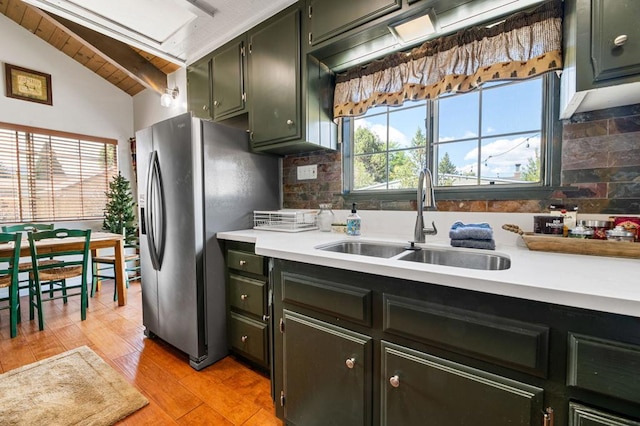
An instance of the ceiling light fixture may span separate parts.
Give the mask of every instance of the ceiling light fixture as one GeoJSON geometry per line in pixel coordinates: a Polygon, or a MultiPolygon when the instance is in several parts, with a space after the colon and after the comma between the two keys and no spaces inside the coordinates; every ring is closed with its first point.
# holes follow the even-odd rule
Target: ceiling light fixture
{"type": "Polygon", "coordinates": [[[174,101],[177,97],[179,94],[179,90],[177,86],[173,89],[166,88],[165,93],[161,95],[160,100],[161,106],[166,107],[171,107],[174,101]]]}
{"type": "Polygon", "coordinates": [[[387,26],[388,28],[400,44],[404,45],[416,42],[425,39],[430,35],[437,33],[436,18],[433,7],[425,10],[421,13],[393,23],[387,26]]]}

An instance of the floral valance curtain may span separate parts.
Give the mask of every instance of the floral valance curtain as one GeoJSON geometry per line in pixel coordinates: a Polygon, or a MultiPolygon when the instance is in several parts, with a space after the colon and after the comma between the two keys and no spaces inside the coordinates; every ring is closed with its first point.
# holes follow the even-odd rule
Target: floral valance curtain
{"type": "Polygon", "coordinates": [[[486,81],[531,78],[547,72],[562,69],[562,2],[557,0],[542,4],[532,11],[515,13],[503,22],[489,28],[481,26],[466,29],[451,35],[429,41],[410,51],[395,53],[365,66],[358,66],[337,75],[334,97],[334,118],[363,115],[370,107],[377,105],[400,105],[406,100],[433,99],[444,93],[470,91],[486,81]]]}

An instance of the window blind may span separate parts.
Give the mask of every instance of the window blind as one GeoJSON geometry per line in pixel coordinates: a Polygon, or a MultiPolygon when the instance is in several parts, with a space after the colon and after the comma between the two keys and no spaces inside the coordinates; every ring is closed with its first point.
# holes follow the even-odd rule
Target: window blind
{"type": "Polygon", "coordinates": [[[46,130],[0,123],[0,222],[27,222],[102,219],[109,182],[117,172],[117,144],[116,140],[46,130]]]}

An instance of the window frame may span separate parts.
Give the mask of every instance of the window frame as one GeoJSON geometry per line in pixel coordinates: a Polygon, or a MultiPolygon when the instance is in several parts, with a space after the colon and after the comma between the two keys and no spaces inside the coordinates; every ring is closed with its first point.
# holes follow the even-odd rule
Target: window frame
{"type": "MultiPolygon", "coordinates": [[[[560,79],[556,72],[551,72],[543,76],[543,87],[542,130],[541,141],[545,146],[545,151],[541,158],[541,179],[539,184],[513,184],[435,187],[435,200],[509,200],[532,199],[546,199],[561,186],[561,162],[562,124],[559,118],[560,92],[560,79]]],[[[353,179],[353,137],[354,131],[353,118],[344,118],[343,129],[343,141],[342,145],[343,161],[343,184],[342,197],[348,201],[371,200],[413,200],[416,196],[416,189],[353,191],[351,187],[353,179]]],[[[427,129],[433,129],[435,108],[432,102],[427,102],[427,129]]],[[[431,136],[427,133],[427,160],[430,164],[433,153],[433,149],[430,143],[431,136]]]]}
{"type": "MultiPolygon", "coordinates": [[[[99,215],[89,215],[90,211],[86,211],[82,207],[79,215],[71,216],[65,215],[63,210],[56,211],[56,203],[52,203],[54,209],[49,211],[47,217],[37,217],[31,207],[24,204],[24,199],[29,200],[33,195],[23,191],[31,191],[31,184],[19,183],[29,179],[24,173],[30,175],[38,171],[33,167],[36,162],[35,152],[25,151],[18,146],[18,137],[27,140],[36,141],[45,139],[51,142],[70,148],[81,147],[83,143],[90,143],[103,144],[105,150],[109,146],[113,146],[113,153],[114,157],[112,161],[105,160],[98,169],[105,173],[105,182],[104,187],[82,187],[79,205],[83,206],[87,191],[104,189],[105,193],[109,188],[109,184],[113,175],[117,174],[119,167],[118,143],[115,139],[86,135],[22,125],[0,122],[0,130],[16,135],[16,147],[7,147],[7,151],[12,151],[18,156],[17,161],[21,164],[21,158],[26,157],[27,168],[26,172],[18,171],[18,176],[11,179],[17,179],[16,195],[19,199],[18,204],[12,213],[14,217],[0,221],[0,223],[33,222],[52,222],[99,220],[103,219],[103,212],[99,215]]],[[[83,170],[82,150],[78,150],[78,155],[59,159],[63,161],[72,158],[74,161],[71,167],[75,166],[83,170]]],[[[86,178],[81,170],[78,182],[82,183],[86,178]]],[[[96,145],[96,149],[103,149],[96,145]]],[[[51,200],[55,196],[50,194],[51,200]]]]}

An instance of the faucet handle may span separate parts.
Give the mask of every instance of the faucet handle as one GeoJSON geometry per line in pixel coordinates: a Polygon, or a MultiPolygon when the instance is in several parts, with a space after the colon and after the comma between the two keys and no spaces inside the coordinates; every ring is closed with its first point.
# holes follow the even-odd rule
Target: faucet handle
{"type": "Polygon", "coordinates": [[[437,229],[435,225],[435,222],[432,221],[432,228],[424,228],[424,231],[423,231],[425,235],[436,235],[437,233],[437,229]]]}

